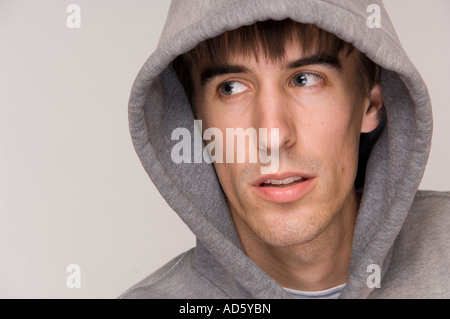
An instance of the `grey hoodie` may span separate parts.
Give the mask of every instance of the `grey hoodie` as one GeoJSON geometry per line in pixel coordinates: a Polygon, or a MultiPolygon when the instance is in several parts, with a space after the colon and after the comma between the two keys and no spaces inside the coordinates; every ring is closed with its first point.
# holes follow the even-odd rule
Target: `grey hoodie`
{"type": "Polygon", "coordinates": [[[146,62],[137,77],[132,90],[129,106],[129,123],[133,143],[144,168],[166,201],[195,234],[197,241],[196,247],[175,258],[157,271],[125,292],[120,298],[291,298],[288,293],[246,256],[230,215],[225,198],[212,164],[175,164],[171,159],[171,150],[176,142],[171,140],[171,132],[177,128],[189,128],[193,134],[194,118],[187,97],[170,64],[178,56],[192,49],[200,42],[241,26],[252,24],[258,21],[291,19],[303,23],[314,24],[352,44],[381,67],[381,82],[387,119],[375,132],[365,138],[361,158],[368,158],[364,179],[361,184],[363,194],[355,228],[348,281],[339,298],[450,298],[450,239],[448,231],[450,224],[450,194],[418,190],[430,150],[432,133],[432,116],[430,99],[424,82],[404,52],[381,0],[275,0],[271,1],[249,0],[173,0],[163,32],[156,50],[146,62]],[[369,7],[372,3],[381,7],[381,27],[368,27],[369,7]],[[374,270],[371,265],[379,265],[381,272],[381,283],[376,287],[368,283],[374,270]]]}

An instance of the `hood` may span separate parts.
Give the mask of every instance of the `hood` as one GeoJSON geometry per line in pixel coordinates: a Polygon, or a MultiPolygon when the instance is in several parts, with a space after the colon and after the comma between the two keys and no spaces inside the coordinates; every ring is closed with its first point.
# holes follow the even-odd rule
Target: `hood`
{"type": "Polygon", "coordinates": [[[188,128],[191,132],[194,146],[194,119],[188,99],[170,64],[178,56],[194,48],[198,43],[244,25],[249,25],[258,21],[291,19],[303,23],[313,24],[352,44],[381,67],[381,82],[387,119],[375,136],[368,136],[369,146],[363,157],[368,159],[362,184],[364,190],[355,228],[350,269],[347,284],[341,294],[341,298],[365,298],[372,292],[366,283],[369,275],[367,267],[372,264],[380,265],[383,275],[388,267],[394,241],[407,215],[423,175],[431,144],[432,128],[431,105],[427,89],[421,77],[403,50],[382,2],[378,0],[345,1],[341,0],[281,0],[277,1],[233,0],[174,0],[171,5],[166,23],[156,50],[145,63],[138,75],[132,89],[129,105],[129,125],[134,146],[143,166],[163,197],[197,237],[197,241],[227,273],[211,280],[236,280],[250,296],[258,298],[283,298],[287,296],[282,288],[246,257],[233,223],[224,195],[212,164],[205,163],[177,164],[171,160],[171,150],[177,142],[171,140],[172,131],[177,128],[188,128]],[[376,3],[381,9],[381,28],[367,28],[368,6],[376,3]]]}

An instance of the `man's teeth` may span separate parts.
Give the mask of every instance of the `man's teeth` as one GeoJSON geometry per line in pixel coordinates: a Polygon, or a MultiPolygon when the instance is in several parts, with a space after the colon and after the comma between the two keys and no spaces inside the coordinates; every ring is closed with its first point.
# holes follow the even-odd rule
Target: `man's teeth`
{"type": "Polygon", "coordinates": [[[298,177],[290,177],[283,180],[270,179],[264,182],[264,184],[279,185],[285,185],[290,184],[295,182],[304,181],[305,179],[306,178],[298,177]]]}

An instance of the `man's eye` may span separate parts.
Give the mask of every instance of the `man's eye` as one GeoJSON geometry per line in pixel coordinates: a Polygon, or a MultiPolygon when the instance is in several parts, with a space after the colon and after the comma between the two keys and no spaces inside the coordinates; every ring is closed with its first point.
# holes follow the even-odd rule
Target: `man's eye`
{"type": "Polygon", "coordinates": [[[316,74],[312,73],[301,73],[296,75],[292,78],[291,83],[293,86],[300,87],[308,87],[316,85],[323,81],[322,77],[316,74]]]}
{"type": "Polygon", "coordinates": [[[226,96],[230,96],[234,95],[247,91],[249,88],[245,85],[243,83],[237,82],[227,82],[229,83],[225,83],[219,86],[219,89],[220,93],[226,96]]]}

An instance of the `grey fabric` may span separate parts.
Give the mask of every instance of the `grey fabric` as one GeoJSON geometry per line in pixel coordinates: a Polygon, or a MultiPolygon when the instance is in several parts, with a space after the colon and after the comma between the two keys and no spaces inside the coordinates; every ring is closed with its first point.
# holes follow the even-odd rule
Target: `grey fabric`
{"type": "Polygon", "coordinates": [[[381,284],[382,289],[375,289],[368,298],[449,298],[449,286],[450,242],[448,232],[450,225],[448,216],[450,209],[450,192],[443,192],[419,191],[416,196],[410,211],[394,244],[390,266],[381,284]]]}
{"type": "Polygon", "coordinates": [[[140,71],[132,89],[129,106],[129,126],[134,146],[143,166],[163,197],[197,237],[197,247],[171,262],[123,294],[122,298],[291,298],[284,290],[245,255],[233,224],[222,190],[212,164],[175,164],[171,159],[171,150],[177,141],[171,141],[171,133],[175,128],[186,127],[193,133],[194,118],[187,98],[170,64],[177,56],[188,51],[202,41],[238,27],[269,19],[279,20],[289,18],[302,23],[312,23],[352,44],[382,67],[381,77],[387,119],[371,152],[367,164],[362,200],[356,224],[348,282],[341,294],[340,298],[395,297],[450,297],[449,258],[449,194],[421,193],[416,195],[430,151],[432,132],[432,111],[427,89],[421,77],[404,52],[382,3],[380,0],[284,0],[270,1],[248,0],[173,0],[169,15],[157,48],[140,71]],[[383,277],[380,289],[369,288],[367,284],[367,267],[371,264],[381,265],[383,277]],[[367,6],[377,3],[382,9],[382,28],[367,28],[367,6]],[[403,263],[408,264],[413,273],[407,282],[401,281],[403,263]],[[429,267],[434,267],[437,271],[430,275],[429,267]],[[435,247],[429,251],[425,245],[435,247]],[[417,289],[417,285],[429,288],[417,289]]]}

